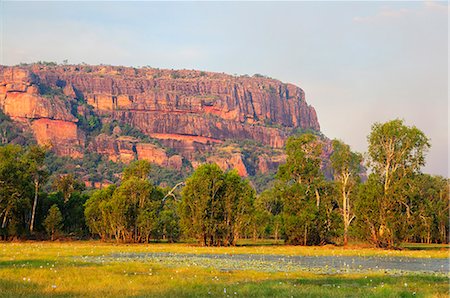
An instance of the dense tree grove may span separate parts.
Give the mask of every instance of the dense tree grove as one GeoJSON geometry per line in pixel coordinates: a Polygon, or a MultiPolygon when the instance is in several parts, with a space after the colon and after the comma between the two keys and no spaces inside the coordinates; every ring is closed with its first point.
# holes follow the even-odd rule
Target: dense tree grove
{"type": "Polygon", "coordinates": [[[236,172],[232,171],[224,173],[216,164],[206,164],[199,167],[187,181],[182,193],[183,198],[180,208],[180,213],[185,230],[186,235],[196,238],[201,245],[234,245],[246,226],[250,224],[255,192],[247,180],[242,180],[236,172]]]}
{"type": "MultiPolygon", "coordinates": [[[[163,181],[155,180],[155,172],[162,170],[144,161],[136,161],[126,165],[110,165],[123,171],[110,186],[99,189],[87,189],[77,175],[59,171],[62,160],[44,148],[32,144],[12,145],[9,139],[22,140],[19,136],[12,134],[4,122],[0,127],[2,142],[0,149],[0,236],[2,240],[21,239],[56,239],[60,237],[75,239],[98,238],[102,240],[141,243],[160,241],[196,240],[202,246],[220,246],[235,245],[238,240],[244,238],[284,239],[284,243],[296,245],[320,245],[330,243],[347,245],[350,240],[367,241],[378,247],[398,247],[402,242],[449,243],[449,179],[425,174],[420,171],[425,162],[425,154],[430,146],[428,138],[417,127],[408,127],[400,119],[383,123],[375,123],[368,138],[369,147],[366,160],[340,140],[329,141],[325,137],[304,132],[290,137],[286,143],[286,163],[280,166],[272,185],[257,196],[253,182],[239,176],[235,171],[224,172],[216,164],[205,164],[198,167],[191,176],[173,188],[163,188],[154,185],[163,181]],[[327,146],[332,149],[328,156],[324,149],[327,146]],[[366,165],[371,173],[365,176],[366,165]]],[[[102,163],[98,171],[108,171],[107,163],[102,163]]],[[[81,163],[87,165],[93,162],[89,159],[81,163]]]]}

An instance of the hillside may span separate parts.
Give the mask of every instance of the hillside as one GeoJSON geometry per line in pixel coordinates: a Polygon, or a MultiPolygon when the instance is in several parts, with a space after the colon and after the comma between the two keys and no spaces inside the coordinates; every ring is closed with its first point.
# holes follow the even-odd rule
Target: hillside
{"type": "MultiPolygon", "coordinates": [[[[164,70],[152,68],[136,68],[113,66],[69,65],[57,65],[50,62],[17,66],[0,66],[0,110],[13,121],[16,128],[33,135],[38,144],[50,146],[57,155],[80,159],[87,155],[96,153],[113,162],[126,163],[136,159],[145,159],[162,167],[167,167],[179,172],[186,172],[203,162],[215,162],[224,169],[236,168],[241,176],[252,176],[272,173],[285,158],[282,149],[285,141],[292,133],[311,130],[319,133],[320,128],[314,108],[307,104],[303,90],[296,86],[258,75],[251,77],[230,75],[192,70],[164,70]]],[[[97,183],[103,177],[84,177],[97,183]]],[[[1,137],[3,143],[11,142],[5,134],[1,137]]]]}

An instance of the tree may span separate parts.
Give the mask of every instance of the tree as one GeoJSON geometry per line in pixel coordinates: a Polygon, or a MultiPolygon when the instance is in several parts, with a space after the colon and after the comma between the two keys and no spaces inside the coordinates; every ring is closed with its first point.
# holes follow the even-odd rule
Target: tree
{"type": "Polygon", "coordinates": [[[271,236],[273,236],[276,241],[280,238],[282,227],[282,223],[281,216],[283,209],[283,193],[279,182],[275,186],[264,191],[256,198],[255,203],[255,217],[259,220],[258,225],[255,225],[255,228],[259,227],[261,233],[269,232],[271,236]]]}
{"type": "Polygon", "coordinates": [[[187,235],[196,238],[201,245],[210,246],[235,245],[242,231],[250,222],[255,193],[248,181],[244,180],[234,171],[225,173],[215,164],[204,164],[196,169],[192,176],[187,179],[186,184],[182,191],[182,201],[180,205],[180,215],[182,224],[187,235]]]}
{"type": "Polygon", "coordinates": [[[68,202],[73,192],[77,190],[82,190],[85,188],[84,187],[79,181],[74,178],[73,174],[64,174],[66,175],[61,175],[54,183],[54,188],[58,191],[62,193],[64,199],[64,203],[68,202]]]}
{"type": "Polygon", "coordinates": [[[405,218],[409,218],[411,214],[411,206],[408,202],[408,197],[403,190],[412,176],[420,172],[421,167],[425,165],[425,154],[430,147],[429,140],[424,133],[414,126],[410,127],[404,125],[402,120],[397,119],[384,123],[375,123],[368,138],[369,144],[368,152],[369,160],[369,164],[375,177],[371,180],[382,183],[382,192],[376,195],[376,199],[379,204],[379,219],[370,218],[368,224],[372,226],[372,239],[378,247],[393,247],[399,244],[405,238],[404,230],[401,226],[405,218]],[[374,221],[378,223],[374,227],[374,221]]]}
{"type": "Polygon", "coordinates": [[[236,241],[240,238],[241,233],[251,222],[255,197],[255,191],[251,186],[248,180],[242,178],[238,175],[237,171],[233,170],[224,174],[224,190],[223,194],[224,212],[224,225],[223,229],[225,233],[223,244],[226,245],[236,245],[236,241]]]}
{"type": "Polygon", "coordinates": [[[157,230],[159,222],[158,218],[161,210],[163,194],[161,190],[153,186],[149,180],[147,179],[150,167],[148,162],[144,161],[140,161],[131,164],[124,170],[122,183],[119,187],[111,186],[105,189],[94,192],[92,196],[86,203],[85,215],[90,231],[99,235],[103,239],[114,237],[116,241],[135,242],[148,242],[151,236],[158,236],[157,230]]]}
{"type": "Polygon", "coordinates": [[[123,179],[124,181],[129,179],[133,177],[141,180],[145,180],[147,179],[149,175],[151,170],[151,166],[149,162],[145,160],[141,160],[133,162],[124,170],[123,175],[123,179]]]}
{"type": "Polygon", "coordinates": [[[218,245],[217,233],[218,227],[216,220],[221,217],[220,202],[222,194],[224,181],[223,180],[223,172],[216,164],[206,164],[197,168],[191,176],[187,179],[186,184],[182,191],[181,216],[182,224],[187,235],[196,238],[200,244],[204,246],[211,245],[218,245]]]}
{"type": "Polygon", "coordinates": [[[39,188],[41,184],[45,183],[45,181],[48,177],[48,172],[46,168],[45,163],[46,149],[38,146],[31,146],[28,150],[26,157],[28,164],[28,170],[33,181],[34,187],[34,199],[32,207],[31,219],[30,226],[30,232],[33,232],[35,219],[36,209],[38,201],[39,188]]]}
{"type": "Polygon", "coordinates": [[[411,218],[409,221],[407,240],[416,242],[429,243],[448,243],[449,220],[448,219],[450,205],[449,190],[449,180],[439,176],[434,176],[426,174],[414,175],[409,191],[410,191],[409,203],[411,207],[411,218]]]}
{"type": "Polygon", "coordinates": [[[359,182],[359,175],[361,168],[362,156],[351,151],[349,146],[338,140],[332,140],[333,152],[330,158],[332,169],[333,167],[333,176],[339,191],[341,197],[340,204],[340,209],[342,216],[344,227],[344,246],[348,245],[348,229],[355,216],[352,210],[352,204],[351,197],[355,192],[357,183],[359,182]]]}
{"type": "Polygon", "coordinates": [[[56,233],[61,230],[62,224],[62,215],[59,209],[55,203],[50,209],[49,208],[48,214],[44,221],[44,225],[46,229],[47,233],[51,234],[51,239],[53,242],[55,234],[56,233]]]}
{"type": "Polygon", "coordinates": [[[103,189],[97,190],[93,192],[91,196],[84,205],[85,208],[84,211],[86,222],[90,230],[94,234],[98,234],[102,240],[105,240],[112,235],[111,225],[110,220],[110,211],[108,203],[109,203],[116,188],[114,184],[103,189]]]}
{"type": "Polygon", "coordinates": [[[290,137],[286,144],[286,149],[287,159],[286,164],[280,166],[277,174],[280,181],[283,200],[283,217],[285,237],[286,242],[293,244],[314,245],[329,242],[330,235],[332,225],[331,221],[333,217],[332,214],[334,210],[330,194],[331,189],[328,184],[324,179],[321,169],[322,142],[315,135],[309,134],[301,134],[303,135],[290,137]]]}
{"type": "Polygon", "coordinates": [[[163,239],[167,239],[169,243],[176,242],[179,238],[181,233],[180,226],[180,218],[177,212],[178,208],[178,202],[172,197],[167,197],[164,201],[162,210],[159,215],[159,230],[161,231],[163,239]]]}
{"type": "Polygon", "coordinates": [[[25,223],[28,222],[30,211],[30,205],[33,189],[27,163],[24,157],[24,151],[21,146],[17,145],[0,146],[0,230],[5,238],[10,236],[17,237],[21,236],[25,231],[26,227],[25,223]]]}

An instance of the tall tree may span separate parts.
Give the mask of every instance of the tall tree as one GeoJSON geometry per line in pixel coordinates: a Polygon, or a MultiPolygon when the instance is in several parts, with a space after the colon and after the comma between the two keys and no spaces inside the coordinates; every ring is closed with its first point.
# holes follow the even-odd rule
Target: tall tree
{"type": "Polygon", "coordinates": [[[348,245],[348,230],[351,223],[355,217],[352,207],[353,203],[351,198],[357,188],[355,187],[360,179],[359,174],[361,169],[362,157],[360,154],[352,152],[349,145],[345,144],[341,141],[337,140],[332,141],[333,152],[330,158],[333,171],[333,176],[339,191],[341,197],[340,204],[340,209],[342,216],[344,227],[344,246],[348,245]]]}
{"type": "Polygon", "coordinates": [[[28,222],[30,209],[30,200],[32,196],[33,188],[29,174],[26,160],[24,157],[24,150],[18,145],[8,145],[0,147],[0,230],[5,238],[10,236],[14,237],[18,237],[25,232],[25,223],[28,222]]]}
{"type": "Polygon", "coordinates": [[[328,183],[324,179],[321,169],[322,141],[312,134],[302,134],[304,135],[290,137],[286,144],[287,162],[279,167],[278,176],[282,184],[283,198],[283,216],[286,242],[293,244],[300,244],[307,245],[324,243],[328,241],[328,235],[331,227],[330,223],[332,212],[332,203],[330,199],[328,183]]]}
{"type": "Polygon", "coordinates": [[[369,163],[373,173],[379,177],[376,181],[381,181],[382,185],[382,193],[378,196],[380,212],[379,213],[379,224],[373,232],[374,240],[378,246],[387,247],[392,247],[397,245],[404,237],[399,226],[404,217],[403,210],[408,217],[411,208],[401,191],[409,178],[414,174],[419,173],[421,168],[425,163],[425,154],[430,146],[429,140],[424,133],[414,126],[410,127],[404,125],[403,121],[398,119],[383,123],[375,123],[372,127],[371,133],[368,137],[369,145],[368,151],[369,163]]]}
{"type": "Polygon", "coordinates": [[[40,185],[43,184],[48,177],[49,174],[46,168],[45,163],[46,149],[42,147],[38,146],[30,146],[26,155],[26,159],[28,164],[28,170],[33,181],[34,187],[34,199],[32,207],[31,219],[30,226],[30,232],[33,232],[35,220],[36,209],[38,201],[39,189],[40,185]]]}
{"type": "Polygon", "coordinates": [[[64,203],[68,202],[73,192],[77,190],[83,190],[84,186],[72,175],[74,174],[64,174],[66,175],[61,175],[58,179],[54,181],[54,188],[61,193],[62,193],[64,199],[64,203]]]}

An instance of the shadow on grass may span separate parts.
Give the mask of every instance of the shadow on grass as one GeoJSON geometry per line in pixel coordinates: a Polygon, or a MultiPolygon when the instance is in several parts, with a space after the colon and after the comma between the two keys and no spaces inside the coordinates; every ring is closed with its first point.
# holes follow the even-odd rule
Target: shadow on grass
{"type": "Polygon", "coordinates": [[[448,250],[450,249],[450,245],[448,244],[430,244],[412,243],[409,243],[402,245],[402,248],[406,249],[404,250],[408,250],[415,251],[413,250],[425,251],[429,251],[444,250],[442,251],[448,250]]]}
{"type": "Polygon", "coordinates": [[[61,297],[72,297],[75,295],[71,293],[59,293],[54,290],[50,284],[48,289],[47,289],[34,283],[25,281],[21,282],[12,281],[10,280],[0,279],[0,297],[61,297]]]}
{"type": "Polygon", "coordinates": [[[82,267],[95,266],[99,266],[102,264],[91,262],[70,261],[62,260],[64,261],[46,260],[27,259],[23,260],[16,260],[0,261],[0,269],[15,268],[19,269],[20,268],[48,268],[56,265],[60,268],[69,267],[82,267]]]}

